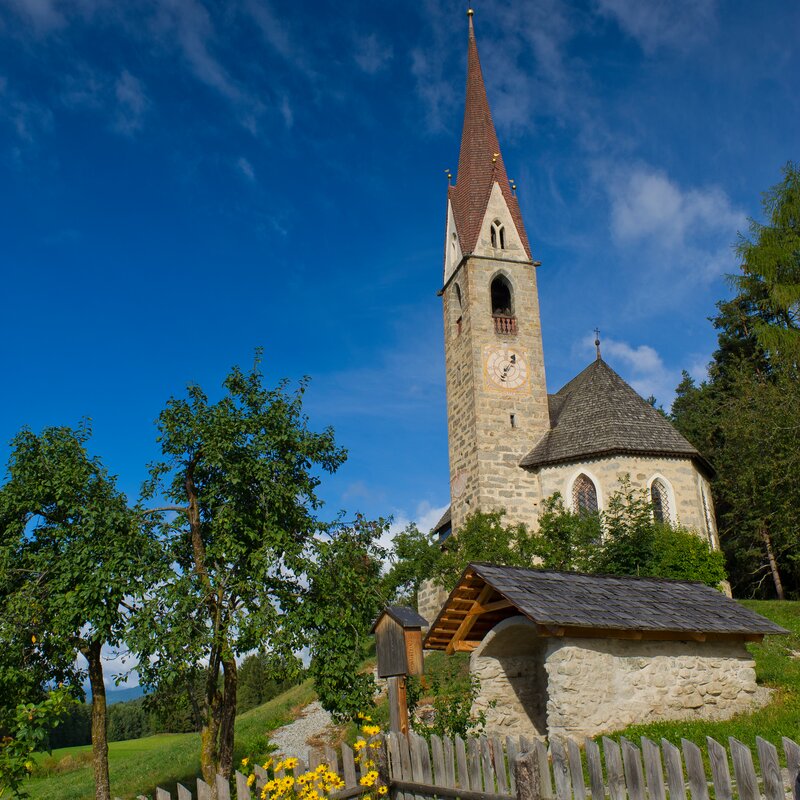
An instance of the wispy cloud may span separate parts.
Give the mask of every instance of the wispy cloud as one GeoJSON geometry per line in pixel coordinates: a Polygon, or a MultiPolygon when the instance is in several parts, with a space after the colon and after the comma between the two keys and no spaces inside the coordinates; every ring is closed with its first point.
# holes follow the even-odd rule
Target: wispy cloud
{"type": "Polygon", "coordinates": [[[635,251],[640,271],[652,276],[656,272],[674,282],[676,289],[716,279],[731,269],[731,244],[747,222],[745,213],[734,206],[725,191],[717,186],[683,188],[663,171],[641,163],[634,166],[602,167],[597,174],[607,190],[610,203],[610,228],[613,240],[624,251],[635,251]]]}
{"type": "Polygon", "coordinates": [[[683,50],[690,48],[707,39],[716,27],[717,0],[672,0],[668,3],[657,0],[597,0],[597,6],[600,13],[615,20],[623,31],[635,39],[646,53],[651,54],[660,48],[667,47],[683,50]]]}
{"type": "Polygon", "coordinates": [[[56,0],[0,0],[0,6],[8,6],[33,27],[37,33],[44,34],[63,26],[65,22],[64,16],[59,9],[56,0]]]}
{"type": "Polygon", "coordinates": [[[244,157],[240,157],[236,162],[236,167],[241,174],[250,182],[255,182],[255,171],[250,161],[244,157]]]}
{"type": "MultiPolygon", "coordinates": [[[[655,396],[660,404],[671,405],[675,389],[680,379],[680,371],[667,367],[659,353],[652,346],[645,344],[634,345],[624,341],[607,338],[601,338],[601,349],[604,359],[643,397],[655,396]]],[[[594,336],[590,335],[581,340],[578,348],[581,354],[595,354],[594,336]]]]}
{"type": "Polygon", "coordinates": [[[355,35],[353,41],[353,58],[360,69],[368,74],[373,75],[385,69],[393,58],[393,48],[382,41],[373,33],[368,35],[355,35]]]}
{"type": "Polygon", "coordinates": [[[143,126],[143,121],[150,104],[142,83],[127,70],[123,70],[115,82],[114,90],[117,106],[112,128],[118,132],[129,136],[139,131],[143,126]]]}

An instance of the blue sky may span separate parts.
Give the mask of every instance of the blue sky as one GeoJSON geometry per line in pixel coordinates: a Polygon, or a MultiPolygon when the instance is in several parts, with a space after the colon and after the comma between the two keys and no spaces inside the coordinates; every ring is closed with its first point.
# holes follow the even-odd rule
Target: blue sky
{"type": "MultiPolygon", "coordinates": [[[[465,76],[466,18],[462,2],[320,2],[277,0],[114,2],[110,0],[0,0],[0,260],[4,300],[0,317],[4,390],[0,396],[0,450],[22,425],[76,424],[84,415],[93,418],[95,450],[133,497],[157,451],[153,421],[167,399],[195,381],[214,394],[231,364],[251,364],[255,346],[264,345],[267,379],[313,377],[306,406],[314,426],[333,425],[350,454],[348,463],[321,487],[328,515],[342,509],[430,524],[449,501],[440,289],[447,169],[457,167],[465,76]]],[[[538,270],[548,386],[554,392],[592,359],[592,329],[600,326],[607,361],[639,390],[668,405],[683,368],[701,377],[715,342],[707,317],[727,291],[724,275],[737,267],[731,246],[786,160],[799,156],[800,5],[795,2],[487,0],[476,5],[475,23],[488,91],[510,177],[515,179],[538,270]]]]}

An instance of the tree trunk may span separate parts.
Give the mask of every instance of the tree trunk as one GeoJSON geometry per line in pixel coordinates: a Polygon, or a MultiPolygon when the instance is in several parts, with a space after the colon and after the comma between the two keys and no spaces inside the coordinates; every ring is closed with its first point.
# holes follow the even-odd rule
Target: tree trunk
{"type": "Polygon", "coordinates": [[[94,641],[82,652],[88,661],[89,678],[92,695],[91,730],[93,762],[93,769],[95,784],[95,800],[111,800],[108,758],[107,723],[107,707],[101,655],[102,642],[94,641]]]}
{"type": "Polygon", "coordinates": [[[768,558],[769,565],[777,594],[778,600],[785,600],[785,596],[779,571],[777,562],[775,558],[771,540],[766,523],[761,523],[759,531],[765,546],[768,558]]]}
{"type": "Polygon", "coordinates": [[[222,775],[227,778],[231,777],[233,766],[234,734],[237,700],[237,688],[238,678],[235,660],[231,658],[223,661],[224,676],[222,704],[220,718],[219,751],[219,768],[222,775]]]}
{"type": "Polygon", "coordinates": [[[209,710],[201,730],[201,771],[204,781],[210,785],[215,797],[216,787],[216,776],[218,769],[218,752],[219,722],[217,714],[214,710],[209,710]]]}

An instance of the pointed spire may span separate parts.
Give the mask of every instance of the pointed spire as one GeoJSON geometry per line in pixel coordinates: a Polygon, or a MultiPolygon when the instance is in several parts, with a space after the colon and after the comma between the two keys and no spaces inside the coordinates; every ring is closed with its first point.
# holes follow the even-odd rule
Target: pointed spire
{"type": "Polygon", "coordinates": [[[476,246],[494,182],[498,183],[529,258],[530,248],[516,197],[510,187],[488,101],[479,58],[473,23],[473,10],[467,11],[469,20],[468,58],[465,111],[456,184],[450,188],[450,196],[462,250],[465,254],[473,252],[476,246]]]}

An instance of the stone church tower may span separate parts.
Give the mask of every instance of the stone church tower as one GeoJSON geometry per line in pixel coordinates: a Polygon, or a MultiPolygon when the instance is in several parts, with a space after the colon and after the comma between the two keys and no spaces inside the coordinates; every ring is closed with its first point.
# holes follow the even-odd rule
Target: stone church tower
{"type": "MultiPolygon", "coordinates": [[[[535,530],[541,501],[559,491],[567,506],[578,512],[600,512],[623,476],[650,495],[656,520],[691,527],[714,548],[719,548],[709,483],[713,468],[664,416],[641,398],[597,353],[597,359],[554,394],[547,394],[535,262],[512,182],[508,178],[485,89],[470,11],[465,113],[456,180],[448,192],[443,284],[440,295],[443,299],[451,506],[433,530],[442,541],[460,529],[469,514],[504,509],[506,523],[524,523],[535,530]]],[[[429,583],[419,591],[419,613],[432,621],[446,596],[429,583]]]]}
{"type": "Polygon", "coordinates": [[[538,439],[550,428],[535,267],[518,202],[508,178],[487,99],[470,12],[466,103],[456,185],[449,187],[443,291],[449,451],[453,528],[459,528],[470,511],[503,506],[512,517],[523,516],[527,490],[517,485],[520,461],[530,449],[530,442],[538,439]]]}

